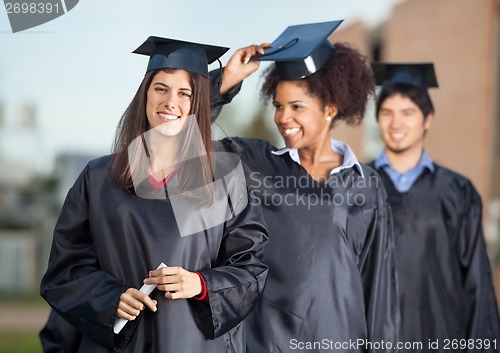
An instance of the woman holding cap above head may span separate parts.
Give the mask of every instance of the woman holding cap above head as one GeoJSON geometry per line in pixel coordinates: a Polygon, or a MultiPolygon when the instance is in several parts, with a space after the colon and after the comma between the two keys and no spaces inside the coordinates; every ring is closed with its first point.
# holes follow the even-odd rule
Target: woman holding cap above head
{"type": "MultiPolygon", "coordinates": [[[[347,44],[333,44],[326,38],[340,25],[341,21],[290,26],[258,60],[270,60],[276,62],[267,71],[261,91],[264,97],[271,99],[275,108],[274,120],[287,148],[279,149],[259,139],[227,138],[220,141],[219,149],[236,153],[241,157],[247,181],[259,198],[269,230],[269,243],[266,247],[264,258],[269,267],[269,275],[262,299],[244,324],[247,329],[247,349],[248,353],[304,351],[310,352],[343,351],[358,352],[375,351],[380,352],[393,351],[398,338],[399,320],[394,262],[391,216],[384,188],[374,170],[360,163],[350,148],[344,143],[331,139],[330,133],[336,121],[343,120],[351,124],[359,123],[363,117],[367,100],[374,90],[373,75],[365,58],[347,44]]],[[[235,60],[245,65],[245,53],[237,51],[229,63],[235,60]]]]}
{"type": "Polygon", "coordinates": [[[244,352],[244,343],[240,324],[256,304],[265,284],[268,269],[261,261],[263,248],[267,241],[267,232],[256,197],[247,189],[237,161],[226,154],[211,153],[210,112],[210,92],[207,67],[228,49],[156,37],[151,37],[134,52],[150,56],[147,72],[135,96],[119,122],[115,139],[114,154],[91,161],[70,190],[56,225],[48,268],[41,285],[41,293],[57,314],[82,333],[78,352],[227,352],[244,352]],[[158,289],[150,294],[139,290],[143,285],[158,289]],[[156,267],[163,262],[167,267],[156,267]]]}
{"type": "Polygon", "coordinates": [[[400,282],[401,342],[423,342],[420,347],[415,346],[403,352],[447,352],[451,350],[463,352],[498,352],[500,348],[500,324],[489,262],[482,230],[482,210],[481,199],[471,182],[463,176],[433,162],[424,148],[425,135],[430,128],[434,114],[434,107],[427,89],[438,87],[433,63],[385,63],[377,62],[372,64],[377,84],[382,86],[376,103],[377,120],[385,148],[378,158],[370,164],[378,171],[387,191],[393,214],[398,277],[400,282]]]}

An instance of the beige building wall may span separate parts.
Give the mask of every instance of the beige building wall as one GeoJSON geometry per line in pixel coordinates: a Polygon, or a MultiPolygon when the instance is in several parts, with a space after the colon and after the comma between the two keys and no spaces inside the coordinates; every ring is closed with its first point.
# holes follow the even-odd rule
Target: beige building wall
{"type": "MultiPolygon", "coordinates": [[[[359,21],[351,23],[342,23],[338,30],[331,35],[329,39],[335,43],[338,42],[347,42],[364,55],[368,55],[369,49],[366,39],[368,35],[365,27],[363,23],[359,21]]],[[[339,122],[335,126],[332,132],[332,137],[347,143],[352,148],[356,155],[360,158],[364,142],[364,129],[358,125],[354,126],[348,125],[343,122],[339,122]]]]}

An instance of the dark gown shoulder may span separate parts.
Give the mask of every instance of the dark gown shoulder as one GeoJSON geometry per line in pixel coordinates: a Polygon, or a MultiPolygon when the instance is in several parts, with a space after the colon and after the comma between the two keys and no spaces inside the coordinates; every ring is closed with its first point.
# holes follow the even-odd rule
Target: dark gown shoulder
{"type": "Polygon", "coordinates": [[[227,137],[216,142],[217,150],[231,151],[235,153],[264,153],[274,151],[279,149],[274,146],[269,142],[261,139],[255,138],[233,137],[227,137]]]}

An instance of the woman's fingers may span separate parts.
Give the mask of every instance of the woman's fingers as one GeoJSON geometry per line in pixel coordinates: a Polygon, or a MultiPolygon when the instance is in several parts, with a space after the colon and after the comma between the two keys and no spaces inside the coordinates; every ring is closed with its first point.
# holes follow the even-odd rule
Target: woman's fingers
{"type": "Polygon", "coordinates": [[[220,88],[220,93],[225,94],[232,88],[254,73],[259,67],[259,61],[252,61],[251,58],[258,54],[264,54],[264,49],[270,47],[270,43],[265,43],[258,45],[251,45],[237,50],[229,60],[222,74],[222,84],[220,88]]]}
{"type": "Polygon", "coordinates": [[[117,312],[118,316],[127,320],[134,320],[146,306],[152,311],[157,311],[157,302],[144,293],[134,288],[128,288],[125,292],[121,294],[120,299],[118,306],[117,312]]]}
{"type": "Polygon", "coordinates": [[[150,277],[144,280],[144,283],[149,284],[156,284],[159,290],[166,292],[166,297],[170,299],[191,298],[201,293],[202,289],[203,289],[200,277],[197,273],[188,271],[180,267],[169,267],[150,271],[150,277]]]}
{"type": "Polygon", "coordinates": [[[243,53],[243,60],[242,60],[244,64],[248,64],[252,57],[258,54],[263,55],[264,53],[264,49],[266,49],[270,47],[270,43],[263,43],[259,45],[253,45],[240,49],[243,53]]]}

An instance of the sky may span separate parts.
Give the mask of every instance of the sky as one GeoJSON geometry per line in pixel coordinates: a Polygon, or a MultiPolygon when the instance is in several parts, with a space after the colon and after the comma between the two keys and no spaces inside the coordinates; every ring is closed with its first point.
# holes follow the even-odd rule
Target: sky
{"type": "MultiPolygon", "coordinates": [[[[172,1],[168,0],[82,0],[69,12],[51,21],[28,30],[12,33],[6,10],[0,8],[0,159],[28,165],[41,173],[50,173],[55,155],[62,153],[79,153],[98,156],[110,153],[116,126],[142,79],[147,65],[147,57],[130,53],[151,35],[224,46],[232,48],[220,59],[224,65],[236,49],[252,44],[271,42],[289,25],[344,19],[343,26],[357,20],[362,20],[369,26],[375,26],[388,17],[393,6],[405,0],[256,0],[248,1],[222,0],[210,2],[201,0],[172,1]],[[23,122],[23,111],[32,106],[34,121],[23,122]]],[[[245,82],[242,90],[232,103],[238,108],[234,124],[246,122],[262,102],[257,99],[258,72],[245,82]]]]}

